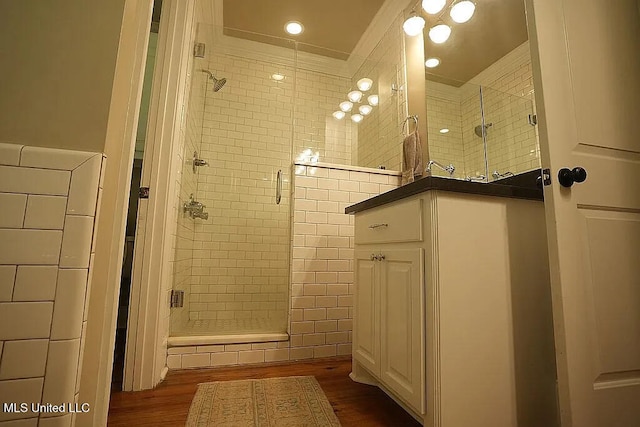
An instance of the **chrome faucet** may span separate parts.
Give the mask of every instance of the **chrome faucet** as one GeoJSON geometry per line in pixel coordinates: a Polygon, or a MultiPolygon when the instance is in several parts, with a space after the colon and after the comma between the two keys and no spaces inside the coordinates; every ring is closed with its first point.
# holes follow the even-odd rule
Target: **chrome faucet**
{"type": "Polygon", "coordinates": [[[431,176],[431,170],[433,165],[437,166],[438,167],[444,171],[448,172],[450,176],[453,176],[453,174],[455,170],[455,166],[452,164],[445,166],[438,162],[434,160],[430,160],[427,165],[425,171],[427,174],[427,176],[431,176]]]}
{"type": "Polygon", "coordinates": [[[508,171],[502,174],[497,170],[496,170],[492,173],[492,177],[493,175],[494,179],[497,179],[510,176],[514,176],[514,174],[512,172],[508,171]]]}
{"type": "Polygon", "coordinates": [[[204,219],[204,220],[208,219],[208,213],[204,212],[205,205],[200,202],[195,201],[191,193],[189,202],[185,202],[183,205],[183,213],[188,213],[191,218],[195,218],[204,219]]]}

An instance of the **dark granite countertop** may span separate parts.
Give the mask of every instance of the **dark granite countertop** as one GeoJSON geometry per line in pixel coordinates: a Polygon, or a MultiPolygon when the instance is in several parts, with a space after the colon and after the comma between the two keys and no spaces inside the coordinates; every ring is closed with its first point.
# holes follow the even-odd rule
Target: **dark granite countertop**
{"type": "Polygon", "coordinates": [[[543,189],[536,187],[536,179],[540,173],[539,169],[529,172],[489,183],[473,182],[449,178],[433,177],[426,177],[350,206],[345,209],[345,213],[352,214],[383,205],[414,195],[433,190],[437,190],[499,197],[516,198],[543,201],[543,189]]]}

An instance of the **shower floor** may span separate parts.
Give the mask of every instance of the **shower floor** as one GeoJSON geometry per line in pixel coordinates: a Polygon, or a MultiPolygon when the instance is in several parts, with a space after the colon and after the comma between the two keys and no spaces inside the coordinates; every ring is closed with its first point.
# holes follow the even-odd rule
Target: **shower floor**
{"type": "Polygon", "coordinates": [[[278,333],[282,333],[286,332],[286,325],[284,321],[276,319],[257,318],[255,319],[216,319],[190,320],[178,330],[174,330],[171,335],[178,336],[226,335],[247,334],[253,334],[257,333],[261,334],[278,333]]]}

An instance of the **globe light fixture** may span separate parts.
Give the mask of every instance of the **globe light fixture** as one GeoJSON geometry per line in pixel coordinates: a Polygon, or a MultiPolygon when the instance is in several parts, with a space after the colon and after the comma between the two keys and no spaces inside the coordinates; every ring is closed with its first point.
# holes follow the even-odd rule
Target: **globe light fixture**
{"type": "Polygon", "coordinates": [[[284,80],[285,76],[281,74],[277,73],[275,73],[271,75],[271,78],[275,81],[280,81],[284,80]]]}
{"type": "Polygon", "coordinates": [[[360,114],[355,114],[351,115],[351,120],[356,123],[360,123],[363,119],[363,116],[360,114]]]}
{"type": "Polygon", "coordinates": [[[404,32],[409,36],[415,36],[419,34],[423,31],[425,24],[425,19],[417,15],[415,11],[412,11],[410,16],[405,21],[403,25],[404,32]]]}
{"type": "Polygon", "coordinates": [[[339,110],[337,111],[336,111],[332,114],[335,119],[340,120],[344,118],[346,114],[343,111],[339,110]]]}
{"type": "Polygon", "coordinates": [[[347,112],[351,110],[353,106],[353,103],[348,101],[344,101],[338,105],[343,112],[347,112]]]}
{"type": "Polygon", "coordinates": [[[357,86],[360,91],[361,91],[365,92],[372,88],[373,82],[371,79],[367,78],[363,78],[359,80],[358,79],[357,86]]]}
{"type": "Polygon", "coordinates": [[[464,23],[470,20],[473,15],[475,11],[475,5],[472,1],[468,0],[463,0],[453,4],[450,11],[450,15],[453,21],[457,23],[464,23]]]}
{"type": "Polygon", "coordinates": [[[446,4],[446,0],[423,0],[422,3],[422,7],[425,12],[429,14],[436,14],[442,10],[446,4]]]}
{"type": "Polygon", "coordinates": [[[441,44],[447,41],[451,33],[451,29],[448,25],[444,24],[439,24],[429,29],[429,37],[433,42],[437,44],[441,44]]]}
{"type": "Polygon", "coordinates": [[[377,106],[379,102],[379,96],[375,94],[368,96],[367,100],[370,106],[377,106]]]}
{"type": "Polygon", "coordinates": [[[364,116],[370,114],[373,109],[373,107],[367,104],[366,104],[359,106],[359,112],[364,116]]]}
{"type": "Polygon", "coordinates": [[[362,92],[355,90],[348,93],[347,96],[350,101],[355,103],[359,102],[362,98],[363,95],[362,92]]]}

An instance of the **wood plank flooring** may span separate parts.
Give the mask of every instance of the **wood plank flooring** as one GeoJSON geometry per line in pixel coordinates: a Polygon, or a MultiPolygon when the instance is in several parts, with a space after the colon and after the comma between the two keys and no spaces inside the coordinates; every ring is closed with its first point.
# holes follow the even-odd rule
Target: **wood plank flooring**
{"type": "Polygon", "coordinates": [[[332,406],[343,427],[356,426],[421,426],[412,417],[383,392],[376,387],[355,383],[348,376],[351,370],[351,358],[333,358],[308,361],[221,368],[170,371],[164,381],[156,389],[139,392],[115,392],[111,394],[108,427],[181,426],[185,424],[189,408],[198,383],[217,381],[290,376],[312,375],[316,377],[332,406]]]}

